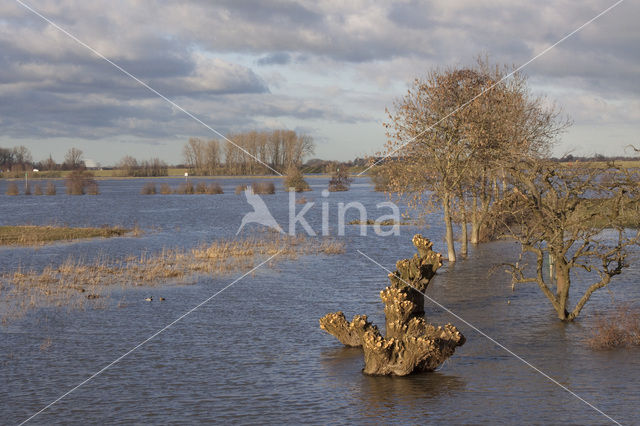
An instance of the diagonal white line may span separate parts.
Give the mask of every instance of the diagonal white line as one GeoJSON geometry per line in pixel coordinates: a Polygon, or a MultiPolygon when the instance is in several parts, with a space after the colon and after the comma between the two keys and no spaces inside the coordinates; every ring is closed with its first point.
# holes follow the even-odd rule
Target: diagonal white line
{"type": "Polygon", "coordinates": [[[165,96],[131,73],[126,70],[116,63],[105,56],[89,45],[82,41],[72,34],[48,18],[37,11],[27,4],[20,0],[14,0],[23,7],[49,24],[66,35],[77,43],[89,50],[100,58],[107,62],[118,70],[173,106],[200,124],[236,147],[281,177],[282,174],[250,153],[246,150],[228,138],[184,108],[165,96]]]}
{"type": "MultiPolygon", "coordinates": [[[[497,341],[475,326],[458,315],[423,292],[420,291],[404,280],[400,277],[397,277],[407,285],[420,293],[431,302],[471,328],[478,333],[526,365],[575,397],[602,415],[615,424],[620,425],[620,423],[574,392],[543,371],[538,368],[502,344],[497,341]]],[[[390,274],[394,273],[358,249],[357,252],[390,274]]]]}
{"type": "Polygon", "coordinates": [[[83,381],[38,411],[19,424],[21,425],[25,424],[73,392],[99,375],[147,343],[151,340],[177,323],[192,313],[224,291],[274,258],[282,252],[278,251],[267,259],[242,275],[223,288],[194,307],[164,327],[159,330],[143,341],[83,381]]]}
{"type": "Polygon", "coordinates": [[[481,91],[480,93],[451,112],[426,129],[399,146],[391,152],[387,154],[356,175],[356,176],[360,176],[365,173],[370,169],[394,154],[432,129],[440,123],[449,117],[462,109],[466,108],[472,102],[494,88],[500,83],[513,75],[569,38],[577,33],[596,20],[610,11],[625,0],[619,0],[613,4],[553,44],[549,46],[529,60],[514,70],[486,89],[481,91]]]}

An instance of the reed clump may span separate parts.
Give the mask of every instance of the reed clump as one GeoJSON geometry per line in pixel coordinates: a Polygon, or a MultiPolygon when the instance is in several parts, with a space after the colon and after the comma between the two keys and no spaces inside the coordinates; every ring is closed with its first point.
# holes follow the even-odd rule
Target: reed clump
{"type": "Polygon", "coordinates": [[[640,309],[631,307],[629,304],[623,304],[606,314],[600,313],[596,315],[595,325],[592,330],[592,334],[588,341],[589,346],[595,349],[607,349],[619,347],[624,347],[640,345],[640,309]]]}
{"type": "Polygon", "coordinates": [[[19,195],[19,189],[18,185],[14,182],[10,182],[7,186],[6,195],[12,196],[19,195]]]}
{"type": "Polygon", "coordinates": [[[67,177],[65,181],[65,185],[67,190],[67,194],[72,195],[83,195],[86,193],[93,195],[97,195],[99,192],[97,183],[94,178],[92,173],[86,170],[79,169],[71,172],[67,177]]]}
{"type": "Polygon", "coordinates": [[[25,186],[24,195],[32,195],[31,189],[31,185],[30,184],[26,184],[25,186]]]}
{"type": "Polygon", "coordinates": [[[256,181],[258,182],[253,182],[251,186],[254,194],[262,194],[260,195],[269,194],[274,194],[275,192],[275,185],[273,182],[267,181],[256,181]]]}
{"type": "Polygon", "coordinates": [[[235,194],[238,195],[243,193],[248,187],[247,185],[241,184],[242,185],[237,185],[235,189],[235,194]]]}
{"type": "Polygon", "coordinates": [[[176,189],[175,193],[178,194],[194,194],[195,192],[195,188],[192,182],[189,181],[182,184],[176,189]]]}
{"type": "Polygon", "coordinates": [[[42,185],[38,183],[34,185],[34,195],[39,196],[43,195],[42,185]]]}
{"type": "Polygon", "coordinates": [[[223,194],[224,192],[222,187],[219,183],[215,182],[212,182],[207,186],[206,193],[212,195],[223,194]]]}
{"type": "Polygon", "coordinates": [[[171,188],[167,183],[163,183],[160,187],[160,193],[164,195],[170,194],[173,192],[171,188]]]}
{"type": "Polygon", "coordinates": [[[290,259],[294,259],[301,255],[318,254],[336,254],[344,252],[344,243],[331,239],[309,238],[302,236],[283,236],[279,234],[268,234],[264,237],[233,240],[221,240],[189,249],[166,249],[154,254],[145,253],[120,259],[99,258],[91,262],[86,262],[80,259],[69,258],[60,265],[49,265],[41,271],[25,271],[20,269],[0,276],[0,287],[7,290],[0,293],[0,302],[12,307],[4,321],[23,315],[29,310],[49,306],[83,307],[89,301],[104,300],[105,292],[114,286],[129,287],[163,285],[170,283],[183,283],[197,275],[218,276],[240,270],[249,270],[269,257],[276,255],[269,263],[290,259]]]}
{"type": "Polygon", "coordinates": [[[55,183],[53,182],[47,182],[46,189],[46,194],[47,196],[51,196],[56,195],[57,192],[55,183]]]}
{"type": "Polygon", "coordinates": [[[153,195],[157,193],[156,186],[154,183],[150,182],[144,185],[141,191],[141,194],[146,195],[153,195]]]}

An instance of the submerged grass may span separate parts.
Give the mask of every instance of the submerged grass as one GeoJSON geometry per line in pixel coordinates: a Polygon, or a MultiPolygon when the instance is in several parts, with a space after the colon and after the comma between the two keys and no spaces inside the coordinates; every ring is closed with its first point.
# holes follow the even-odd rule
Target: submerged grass
{"type": "Polygon", "coordinates": [[[87,238],[108,237],[121,236],[131,231],[120,227],[86,228],[47,226],[0,226],[0,245],[34,245],[63,240],[70,240],[87,238]]]}
{"type": "Polygon", "coordinates": [[[0,276],[0,304],[9,308],[2,315],[3,323],[22,316],[30,310],[48,307],[84,308],[87,303],[104,305],[109,289],[119,286],[124,288],[170,284],[184,284],[200,275],[218,276],[237,271],[249,270],[269,256],[279,253],[270,263],[286,259],[294,259],[301,255],[316,254],[339,254],[344,252],[344,243],[330,239],[311,239],[301,236],[294,237],[269,234],[265,237],[234,240],[222,240],[190,249],[165,249],[155,254],[143,254],[122,259],[99,258],[91,262],[70,258],[59,265],[50,265],[39,271],[24,271],[20,269],[0,276]]]}

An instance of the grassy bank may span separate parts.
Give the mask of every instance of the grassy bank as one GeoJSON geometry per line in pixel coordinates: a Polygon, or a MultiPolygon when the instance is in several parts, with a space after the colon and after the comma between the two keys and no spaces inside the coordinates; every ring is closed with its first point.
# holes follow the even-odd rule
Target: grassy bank
{"type": "Polygon", "coordinates": [[[0,226],[0,245],[35,245],[64,240],[71,240],[102,237],[106,238],[109,237],[121,236],[131,231],[118,227],[90,228],[60,227],[54,226],[0,226]]]}
{"type": "Polygon", "coordinates": [[[345,252],[343,243],[328,239],[296,237],[266,234],[266,237],[234,240],[222,240],[190,249],[165,249],[153,255],[143,254],[120,259],[101,258],[88,262],[81,259],[71,258],[59,265],[49,265],[41,270],[19,270],[0,275],[0,304],[9,307],[3,313],[2,322],[21,317],[30,310],[48,307],[84,308],[87,303],[104,308],[109,291],[117,286],[123,288],[188,283],[201,274],[216,277],[238,271],[247,271],[273,255],[278,254],[269,264],[288,259],[294,259],[301,255],[314,254],[337,254],[345,252]]]}

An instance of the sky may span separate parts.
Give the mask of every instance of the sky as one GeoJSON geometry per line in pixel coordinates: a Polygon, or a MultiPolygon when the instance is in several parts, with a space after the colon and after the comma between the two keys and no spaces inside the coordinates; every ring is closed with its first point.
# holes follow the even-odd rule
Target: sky
{"type": "MultiPolygon", "coordinates": [[[[412,82],[432,69],[472,65],[478,55],[488,55],[491,62],[519,67],[615,3],[615,0],[555,1],[397,1],[391,2],[318,0],[293,2],[225,0],[208,1],[20,0],[220,133],[287,128],[312,136],[316,143],[315,157],[342,161],[378,153],[385,144],[386,110],[404,95],[412,82]]],[[[0,147],[27,145],[36,161],[51,155],[59,162],[70,147],[82,148],[85,157],[109,166],[128,154],[140,159],[158,157],[173,165],[182,162],[182,147],[190,137],[219,138],[216,134],[14,0],[0,2],[0,147]]],[[[640,147],[640,3],[627,0],[524,67],[533,94],[545,96],[573,120],[573,126],[559,138],[555,155],[631,155],[630,144],[640,147]]]]}

